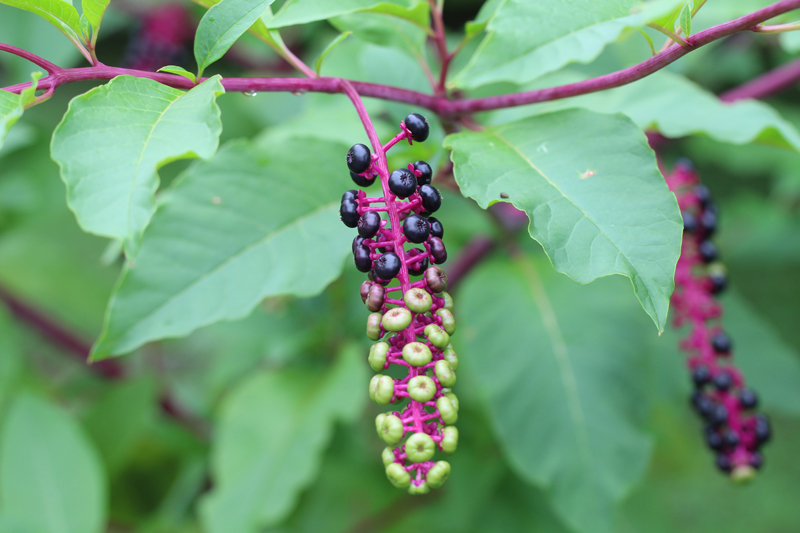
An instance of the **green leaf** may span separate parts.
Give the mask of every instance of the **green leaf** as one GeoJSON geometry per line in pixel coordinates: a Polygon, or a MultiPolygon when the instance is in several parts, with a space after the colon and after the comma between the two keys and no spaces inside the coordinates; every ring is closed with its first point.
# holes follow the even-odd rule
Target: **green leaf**
{"type": "Polygon", "coordinates": [[[80,22],[80,17],[77,11],[73,6],[70,0],[0,0],[0,3],[28,11],[33,13],[43,18],[49,22],[65,35],[76,43],[85,42],[81,37],[82,32],[80,22]]]}
{"type": "Polygon", "coordinates": [[[417,0],[288,0],[267,24],[269,28],[278,28],[322,20],[354,12],[367,11],[397,16],[407,17],[419,25],[427,25],[427,20],[423,21],[421,17],[427,10],[413,9],[421,2],[417,0]]]}
{"type": "Polygon", "coordinates": [[[501,199],[501,194],[507,195],[509,202],[526,212],[531,220],[530,235],[541,243],[557,270],[584,284],[610,274],[621,274],[631,278],[637,297],[660,331],[664,328],[682,236],[682,221],[675,197],[668,190],[644,135],[628,118],[622,115],[603,115],[577,109],[553,113],[499,126],[490,127],[479,133],[468,132],[447,136],[444,144],[453,149],[454,173],[463,195],[474,198],[483,209],[501,199]]]}
{"type": "Polygon", "coordinates": [[[102,20],[106,10],[111,0],[81,0],[83,13],[84,17],[88,20],[92,27],[92,42],[96,42],[102,20]]]}
{"type": "Polygon", "coordinates": [[[179,75],[184,77],[195,83],[197,78],[195,74],[179,66],[169,65],[158,69],[158,72],[166,72],[172,74],[179,75]]]}
{"type": "Polygon", "coordinates": [[[194,54],[198,67],[198,77],[202,76],[203,70],[222,57],[241,35],[249,29],[260,18],[267,8],[275,0],[222,0],[208,10],[201,20],[196,33],[194,45],[194,54]]]}
{"type": "Polygon", "coordinates": [[[0,89],[0,149],[3,145],[6,137],[10,130],[22,115],[26,106],[34,101],[38,80],[41,76],[41,73],[37,72],[32,74],[32,87],[25,89],[19,94],[14,94],[0,89]]]}
{"type": "Polygon", "coordinates": [[[475,20],[465,23],[465,39],[470,39],[485,29],[489,21],[506,0],[487,0],[482,6],[475,20]]]}
{"type": "Polygon", "coordinates": [[[623,281],[606,278],[583,288],[552,272],[545,260],[534,261],[520,256],[514,262],[493,260],[472,273],[460,290],[458,304],[461,341],[456,347],[465,362],[464,368],[486,402],[497,437],[511,466],[523,479],[546,490],[557,513],[576,531],[591,533],[611,532],[615,505],[645,473],[652,445],[644,433],[646,409],[644,349],[648,336],[642,327],[643,318],[622,294],[623,281]]]}
{"type": "Polygon", "coordinates": [[[682,30],[685,36],[690,36],[691,32],[692,11],[694,7],[693,1],[689,0],[682,8],[674,25],[674,31],[682,30]]]}
{"type": "Polygon", "coordinates": [[[326,56],[344,40],[354,32],[351,31],[346,31],[337,36],[323,51],[320,56],[315,63],[315,70],[319,76],[322,64],[326,56]]]}
{"type": "Polygon", "coordinates": [[[634,0],[616,0],[612,2],[598,2],[594,0],[578,0],[567,2],[533,2],[526,0],[505,0],[489,20],[486,29],[488,33],[465,68],[455,76],[449,85],[466,89],[503,81],[519,84],[527,83],[547,73],[555,71],[572,62],[588,63],[595,59],[606,45],[614,41],[628,28],[638,28],[672,10],[680,0],[656,0],[644,3],[634,0]]]}
{"type": "Polygon", "coordinates": [[[350,254],[352,235],[339,221],[338,212],[342,190],[347,190],[349,178],[330,162],[339,161],[348,149],[345,145],[309,140],[290,140],[261,150],[242,142],[229,145],[210,162],[193,166],[165,196],[144,239],[134,268],[126,268],[110,301],[104,330],[93,351],[94,360],[130,351],[151,340],[184,336],[199,327],[223,320],[243,318],[265,297],[286,294],[309,296],[317,293],[340,274],[344,258],[350,254]]]}
{"type": "MultiPolygon", "coordinates": [[[[358,39],[381,46],[397,48],[409,52],[418,62],[422,60],[425,53],[425,45],[428,37],[429,27],[420,27],[406,18],[365,11],[340,16],[327,20],[336,30],[352,32],[358,39]]],[[[429,19],[429,4],[418,4],[426,13],[425,20],[429,19]]]]}
{"type": "Polygon", "coordinates": [[[62,179],[66,183],[68,203],[84,231],[125,241],[126,252],[134,256],[141,234],[155,211],[155,193],[159,184],[157,169],[171,161],[190,158],[210,158],[217,149],[221,127],[220,113],[215,101],[216,97],[224,92],[219,77],[212,78],[187,92],[168,87],[151,80],[129,76],[121,76],[72,100],[67,112],[53,134],[52,157],[60,166],[62,179]]]}
{"type": "Polygon", "coordinates": [[[364,391],[368,379],[360,348],[349,347],[345,349],[331,369],[324,373],[309,368],[258,372],[236,387],[222,404],[217,436],[212,448],[211,459],[214,488],[201,503],[201,519],[208,533],[259,531],[282,520],[296,503],[300,491],[311,483],[319,469],[323,452],[332,436],[334,421],[350,421],[362,411],[366,395],[364,391]]]}
{"type": "Polygon", "coordinates": [[[14,402],[4,425],[0,442],[0,493],[2,497],[2,514],[13,522],[24,525],[23,531],[36,531],[56,533],[97,533],[106,531],[106,484],[99,457],[77,423],[60,408],[32,395],[21,395],[14,402]]]}
{"type": "Polygon", "coordinates": [[[652,38],[649,34],[644,31],[640,29],[639,32],[645,39],[647,42],[651,51],[651,54],[654,55],[656,54],[654,43],[652,38]]]}

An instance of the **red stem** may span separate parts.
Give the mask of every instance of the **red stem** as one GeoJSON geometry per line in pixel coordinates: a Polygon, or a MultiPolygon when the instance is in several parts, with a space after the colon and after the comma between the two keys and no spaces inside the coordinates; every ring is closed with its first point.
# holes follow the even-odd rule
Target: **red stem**
{"type": "Polygon", "coordinates": [[[434,40],[436,44],[441,63],[439,80],[436,89],[437,96],[446,96],[446,91],[445,86],[450,62],[452,58],[447,49],[446,36],[442,15],[442,12],[437,4],[436,0],[429,0],[431,7],[431,15],[435,33],[434,40]]]}
{"type": "Polygon", "coordinates": [[[796,59],[790,62],[749,81],[722,94],[718,97],[725,102],[732,102],[748,98],[759,99],[775,94],[791,86],[800,81],[800,59],[796,59]]]}

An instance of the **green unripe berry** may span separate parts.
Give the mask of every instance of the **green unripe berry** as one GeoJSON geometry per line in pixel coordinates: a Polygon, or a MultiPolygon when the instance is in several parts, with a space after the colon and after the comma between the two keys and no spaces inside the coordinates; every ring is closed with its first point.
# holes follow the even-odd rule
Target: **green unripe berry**
{"type": "Polygon", "coordinates": [[[395,456],[392,449],[388,447],[385,447],[382,453],[382,459],[384,466],[388,466],[395,462],[395,456]]]}
{"type": "Polygon", "coordinates": [[[451,454],[455,452],[458,444],[458,429],[453,426],[448,426],[442,429],[442,440],[440,444],[442,451],[446,454],[451,454]]]}
{"type": "Polygon", "coordinates": [[[451,469],[451,467],[449,463],[445,461],[438,461],[428,472],[426,482],[432,488],[439,488],[445,483],[449,476],[451,469]]]}
{"type": "Polygon", "coordinates": [[[405,444],[405,452],[409,460],[413,462],[424,462],[429,460],[433,457],[436,448],[436,444],[429,435],[419,432],[421,433],[415,433],[410,437],[407,440],[405,444]]]}
{"type": "Polygon", "coordinates": [[[403,359],[412,366],[423,366],[431,362],[432,358],[432,354],[430,348],[425,344],[421,342],[412,342],[405,345],[402,351],[403,359]]]}
{"type": "Polygon", "coordinates": [[[388,479],[395,487],[402,488],[410,487],[410,475],[399,463],[391,463],[386,468],[386,474],[388,479]]]}
{"type": "Polygon", "coordinates": [[[378,426],[378,432],[380,437],[389,445],[396,445],[403,437],[403,425],[401,420],[396,415],[388,414],[378,415],[378,419],[383,416],[379,423],[376,418],[376,423],[378,426]]]}
{"type": "Polygon", "coordinates": [[[415,313],[425,313],[429,311],[433,303],[431,295],[428,292],[421,288],[412,288],[403,295],[404,303],[408,309],[415,313]]]}
{"type": "Polygon", "coordinates": [[[369,390],[369,397],[376,403],[380,405],[385,405],[391,402],[394,395],[394,380],[389,376],[380,374],[376,374],[370,381],[369,390]]]}
{"type": "Polygon", "coordinates": [[[446,309],[438,309],[435,314],[442,319],[442,326],[445,331],[450,335],[454,334],[456,330],[456,324],[455,319],[453,315],[450,310],[446,309]]]}
{"type": "Polygon", "coordinates": [[[454,424],[458,418],[458,412],[448,397],[443,396],[436,400],[436,405],[437,409],[443,422],[448,425],[454,424]]]}
{"type": "Polygon", "coordinates": [[[387,342],[379,342],[371,346],[368,358],[368,362],[371,368],[376,372],[384,370],[390,346],[387,342]]]}
{"type": "Polygon", "coordinates": [[[457,371],[458,367],[458,358],[454,349],[453,348],[452,344],[448,344],[443,351],[444,360],[448,361],[453,371],[457,371]]]}
{"type": "Polygon", "coordinates": [[[415,376],[408,381],[407,388],[408,393],[411,398],[419,402],[426,402],[431,400],[434,396],[436,392],[436,386],[434,381],[428,376],[420,375],[422,376],[415,376]]]}
{"type": "Polygon", "coordinates": [[[435,324],[430,324],[424,328],[424,336],[436,347],[442,349],[446,347],[449,343],[449,336],[442,328],[435,324]]]}
{"type": "Polygon", "coordinates": [[[427,494],[430,490],[429,485],[425,482],[421,482],[419,485],[411,484],[408,489],[409,494],[416,495],[427,494]]]}
{"type": "Polygon", "coordinates": [[[434,369],[435,374],[440,383],[445,387],[451,387],[455,385],[456,381],[456,375],[447,361],[443,360],[440,360],[436,362],[434,369]]]}
{"type": "Polygon", "coordinates": [[[455,409],[458,413],[460,403],[457,397],[454,393],[450,392],[445,392],[444,397],[448,398],[455,409]]]}
{"type": "Polygon", "coordinates": [[[397,307],[387,311],[383,316],[382,323],[384,330],[396,332],[402,331],[410,325],[412,320],[412,315],[410,311],[403,307],[397,307]]]}
{"type": "Polygon", "coordinates": [[[453,311],[452,310],[454,306],[453,299],[449,293],[445,292],[440,293],[440,297],[444,299],[444,303],[443,308],[446,309],[453,311]]]}
{"type": "Polygon", "coordinates": [[[383,422],[387,415],[388,414],[382,413],[378,415],[377,416],[375,422],[376,426],[376,430],[380,433],[383,422]]]}
{"type": "Polygon", "coordinates": [[[375,312],[369,315],[367,321],[367,326],[366,330],[367,336],[370,340],[376,341],[380,338],[381,334],[381,328],[380,328],[382,317],[381,313],[375,312]]]}

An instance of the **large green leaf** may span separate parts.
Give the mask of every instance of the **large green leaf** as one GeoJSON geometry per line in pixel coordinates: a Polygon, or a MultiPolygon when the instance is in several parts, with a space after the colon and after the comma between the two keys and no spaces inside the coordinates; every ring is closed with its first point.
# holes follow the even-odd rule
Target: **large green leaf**
{"type": "MultiPolygon", "coordinates": [[[[422,61],[425,53],[424,47],[428,36],[429,29],[428,25],[421,26],[414,22],[412,16],[388,16],[384,13],[366,11],[344,15],[330,19],[329,23],[341,31],[349,31],[362,40],[383,46],[398,48],[408,52],[419,61],[422,61]]],[[[414,9],[422,13],[421,19],[427,22],[429,18],[429,4],[420,2],[414,9]]]]}
{"type": "Polygon", "coordinates": [[[334,366],[325,373],[308,368],[279,371],[263,371],[252,376],[235,388],[222,405],[217,437],[212,450],[212,472],[215,487],[201,504],[201,516],[207,532],[242,533],[260,531],[284,518],[296,503],[299,492],[313,480],[319,468],[322,454],[331,437],[334,421],[349,420],[361,413],[366,397],[367,372],[359,348],[346,348],[334,366]]]}
{"type": "Polygon", "coordinates": [[[495,260],[473,272],[459,292],[458,308],[462,342],[458,345],[465,369],[479,388],[478,392],[485,398],[499,440],[512,467],[522,478],[547,490],[560,517],[578,531],[592,533],[611,532],[615,505],[645,472],[652,446],[643,432],[646,410],[644,350],[648,338],[642,326],[644,319],[621,294],[621,280],[604,279],[584,288],[553,272],[543,259],[535,263],[525,256],[512,262],[495,260]]]}
{"type": "Polygon", "coordinates": [[[209,162],[199,164],[190,169],[165,198],[145,236],[135,265],[126,269],[110,302],[104,330],[93,351],[94,359],[127,352],[151,340],[183,336],[197,328],[214,322],[245,317],[265,297],[286,294],[309,296],[320,291],[339,275],[353,236],[338,220],[338,211],[342,192],[349,188],[347,175],[336,162],[342,162],[347,146],[322,141],[294,140],[259,150],[243,142],[230,145],[209,162]]]}
{"type": "Polygon", "coordinates": [[[194,44],[194,54],[198,67],[198,77],[202,76],[203,71],[212,63],[221,58],[228,50],[262,15],[268,7],[275,0],[222,0],[207,11],[201,20],[196,33],[194,44]]]}
{"type": "Polygon", "coordinates": [[[186,92],[171,88],[148,79],[129,76],[121,76],[72,100],[67,112],[53,134],[52,157],[60,166],[62,179],[66,183],[68,203],[85,231],[99,235],[123,240],[131,257],[135,254],[139,239],[155,210],[155,193],[159,184],[157,169],[171,161],[189,158],[210,158],[216,150],[222,126],[215,97],[225,92],[217,76],[186,92]]]}
{"type": "Polygon", "coordinates": [[[644,3],[637,0],[574,0],[567,2],[538,2],[526,0],[505,0],[488,20],[486,28],[488,33],[466,67],[450,82],[453,87],[472,88],[496,82],[526,83],[573,62],[587,63],[595,59],[606,45],[616,40],[627,28],[640,27],[672,10],[681,0],[656,0],[644,3]]]}
{"type": "MultiPolygon", "coordinates": [[[[491,114],[490,121],[494,123],[502,123],[528,116],[541,114],[564,108],[583,107],[605,113],[621,112],[627,114],[643,129],[654,129],[668,137],[674,138],[697,134],[706,135],[720,141],[736,144],[744,144],[752,142],[773,145],[800,151],[800,132],[769,105],[758,100],[746,100],[730,103],[721,102],[717,96],[681,75],[666,71],[661,71],[628,85],[601,92],[514,109],[501,110],[491,114]]],[[[569,76],[569,80],[560,75],[561,81],[578,81],[575,76],[569,76]]]]}
{"type": "Polygon", "coordinates": [[[70,0],[0,0],[0,3],[28,11],[37,15],[45,19],[76,43],[84,41],[81,37],[80,16],[70,0]]]}
{"type": "Polygon", "coordinates": [[[429,12],[425,9],[413,9],[421,2],[417,0],[288,0],[268,23],[268,28],[277,28],[306,23],[361,11],[367,11],[405,18],[420,25],[427,25],[427,20],[422,17],[429,12]]]}
{"type": "Polygon", "coordinates": [[[22,526],[17,531],[38,531],[52,533],[92,533],[106,531],[106,483],[99,458],[81,429],[67,413],[36,396],[22,395],[16,399],[5,422],[0,440],[0,510],[5,519],[22,526]]]}
{"type": "Polygon", "coordinates": [[[84,17],[88,20],[92,27],[93,33],[92,40],[96,41],[101,23],[106,10],[111,0],[82,0],[82,8],[84,17]]]}
{"type": "Polygon", "coordinates": [[[661,331],[664,327],[682,235],[682,222],[675,197],[668,190],[643,133],[624,115],[604,115],[578,109],[557,112],[486,129],[481,132],[467,132],[448,136],[444,143],[453,149],[454,172],[463,195],[474,198],[483,209],[497,201],[507,201],[526,212],[531,220],[529,234],[543,246],[557,270],[584,284],[603,276],[621,274],[631,278],[637,298],[661,331]]]}
{"type": "Polygon", "coordinates": [[[0,149],[3,145],[6,137],[10,130],[23,114],[26,105],[30,104],[35,98],[35,94],[37,83],[40,76],[38,73],[33,76],[33,83],[31,87],[22,91],[18,94],[11,93],[0,89],[0,149]]]}

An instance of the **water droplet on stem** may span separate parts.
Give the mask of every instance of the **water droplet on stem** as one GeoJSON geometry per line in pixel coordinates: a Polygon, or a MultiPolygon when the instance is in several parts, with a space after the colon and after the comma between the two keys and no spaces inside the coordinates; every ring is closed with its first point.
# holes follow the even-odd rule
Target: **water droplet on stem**
{"type": "Polygon", "coordinates": [[[254,97],[258,95],[257,91],[253,90],[246,90],[248,91],[244,91],[242,94],[248,97],[254,97]]]}

